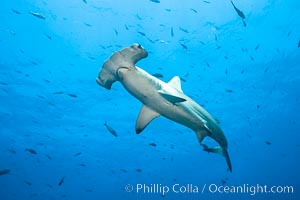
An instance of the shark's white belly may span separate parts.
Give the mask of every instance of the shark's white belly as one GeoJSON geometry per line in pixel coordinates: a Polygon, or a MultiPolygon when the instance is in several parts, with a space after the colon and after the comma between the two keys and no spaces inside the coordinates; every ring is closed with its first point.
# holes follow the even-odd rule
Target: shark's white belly
{"type": "Polygon", "coordinates": [[[120,81],[126,89],[129,92],[139,100],[145,105],[151,109],[159,113],[163,116],[171,120],[190,128],[195,131],[207,131],[207,135],[209,132],[207,124],[216,124],[215,120],[210,116],[208,112],[186,95],[153,76],[152,76],[143,70],[139,68],[136,70],[120,69],[119,71],[120,81]],[[167,91],[175,96],[179,96],[185,99],[186,101],[174,104],[167,100],[158,92],[160,90],[167,91]]]}

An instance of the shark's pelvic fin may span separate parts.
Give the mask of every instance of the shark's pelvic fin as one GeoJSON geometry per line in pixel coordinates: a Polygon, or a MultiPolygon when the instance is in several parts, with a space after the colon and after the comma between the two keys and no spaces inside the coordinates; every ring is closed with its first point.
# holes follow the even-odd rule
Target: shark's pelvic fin
{"type": "Polygon", "coordinates": [[[208,134],[204,131],[197,131],[196,134],[198,140],[201,145],[202,145],[203,138],[204,139],[207,135],[208,134]]]}
{"type": "Polygon", "coordinates": [[[179,76],[174,76],[167,84],[174,88],[183,93],[181,86],[181,82],[179,76]]]}
{"type": "Polygon", "coordinates": [[[136,133],[138,134],[143,131],[150,122],[155,118],[159,116],[160,116],[160,114],[156,112],[144,105],[143,105],[138,116],[138,118],[136,122],[136,133]]]}

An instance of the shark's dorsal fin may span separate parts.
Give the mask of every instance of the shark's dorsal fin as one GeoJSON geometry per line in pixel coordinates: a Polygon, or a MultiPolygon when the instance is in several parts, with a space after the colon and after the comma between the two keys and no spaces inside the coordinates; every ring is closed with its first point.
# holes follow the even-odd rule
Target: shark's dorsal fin
{"type": "Polygon", "coordinates": [[[187,100],[181,97],[176,96],[169,94],[168,94],[161,90],[159,90],[158,93],[164,98],[168,101],[172,103],[173,104],[174,104],[186,101],[187,100]]]}
{"type": "Polygon", "coordinates": [[[143,105],[138,116],[138,118],[136,122],[136,133],[138,134],[143,131],[150,122],[155,118],[159,116],[160,116],[160,114],[156,112],[144,105],[143,105]]]}
{"type": "Polygon", "coordinates": [[[181,92],[183,92],[181,88],[181,82],[179,76],[174,76],[167,84],[181,92]]]}

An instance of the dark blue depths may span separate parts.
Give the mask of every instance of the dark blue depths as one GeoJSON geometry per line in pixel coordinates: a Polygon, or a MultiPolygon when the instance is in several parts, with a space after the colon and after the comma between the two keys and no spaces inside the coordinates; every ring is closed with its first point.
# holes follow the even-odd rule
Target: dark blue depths
{"type": "MultiPolygon", "coordinates": [[[[3,1],[0,10],[0,200],[21,199],[214,199],[299,199],[299,165],[300,142],[299,138],[300,57],[300,26],[299,15],[300,3],[296,0],[226,1],[132,0],[75,0],[54,1],[11,0],[3,1]],[[210,112],[219,122],[228,140],[233,172],[229,173],[223,157],[202,151],[194,133],[187,128],[161,117],[156,119],[139,135],[135,135],[135,122],[141,106],[118,82],[109,91],[97,85],[95,79],[103,63],[113,52],[138,42],[148,50],[149,56],[138,63],[138,66],[166,82],[176,75],[180,76],[183,91],[210,112]]],[[[207,139],[206,143],[213,143],[207,139]]]]}

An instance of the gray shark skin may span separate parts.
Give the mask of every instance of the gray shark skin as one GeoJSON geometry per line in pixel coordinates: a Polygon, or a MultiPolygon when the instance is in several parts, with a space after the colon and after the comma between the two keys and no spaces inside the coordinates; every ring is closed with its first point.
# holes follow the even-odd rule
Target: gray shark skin
{"type": "Polygon", "coordinates": [[[229,147],[225,136],[223,132],[215,119],[202,107],[182,92],[180,78],[177,76],[173,77],[168,83],[166,83],[151,75],[135,65],[140,60],[147,57],[148,55],[147,51],[139,44],[133,44],[133,45],[114,53],[103,65],[96,80],[99,85],[107,89],[111,89],[112,84],[116,81],[119,81],[129,93],[142,102],[143,105],[138,116],[136,123],[136,133],[142,132],[151,121],[160,115],[185,126],[191,129],[196,133],[198,140],[202,146],[204,151],[217,153],[225,157],[229,171],[232,172],[232,167],[227,148],[229,147]],[[207,136],[215,140],[220,146],[210,148],[206,145],[202,143],[203,139],[207,136]]]}

